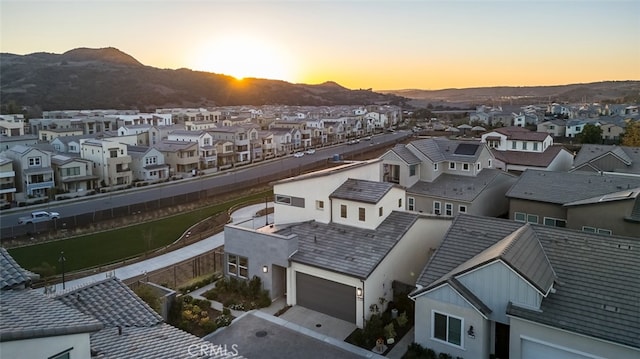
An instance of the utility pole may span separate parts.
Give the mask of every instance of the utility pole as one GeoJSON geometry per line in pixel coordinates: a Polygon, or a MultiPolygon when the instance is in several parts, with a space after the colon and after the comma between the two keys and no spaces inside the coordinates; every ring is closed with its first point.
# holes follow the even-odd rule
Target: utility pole
{"type": "Polygon", "coordinates": [[[60,256],[58,260],[61,265],[62,277],[62,285],[64,291],[65,289],[65,270],[64,263],[66,262],[66,258],[64,257],[64,253],[62,250],[60,253],[60,256]]]}

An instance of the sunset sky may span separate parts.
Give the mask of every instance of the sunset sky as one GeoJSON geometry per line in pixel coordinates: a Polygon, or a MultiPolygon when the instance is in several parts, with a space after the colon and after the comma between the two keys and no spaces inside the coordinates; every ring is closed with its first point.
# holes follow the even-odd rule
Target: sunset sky
{"type": "Polygon", "coordinates": [[[295,0],[283,1],[223,1],[217,0],[183,1],[110,0],[60,1],[0,0],[0,51],[17,54],[40,52],[62,53],[77,47],[116,47],[146,65],[161,68],[187,68],[231,75],[237,77],[258,77],[313,84],[332,80],[350,89],[369,88],[376,90],[466,88],[471,87],[552,85],[610,80],[640,80],[640,0],[616,1],[559,0],[549,1],[433,1],[429,0],[397,1],[352,0],[348,1],[295,0]]]}

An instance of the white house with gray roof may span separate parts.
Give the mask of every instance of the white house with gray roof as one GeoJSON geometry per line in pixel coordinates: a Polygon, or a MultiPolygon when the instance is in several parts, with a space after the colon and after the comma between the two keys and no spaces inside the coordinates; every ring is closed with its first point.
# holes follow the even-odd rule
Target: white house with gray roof
{"type": "Polygon", "coordinates": [[[640,175],[640,147],[635,147],[611,145],[583,144],[580,150],[575,157],[571,172],[584,172],[617,174],[640,175]]]}
{"type": "Polygon", "coordinates": [[[333,168],[279,181],[274,184],[274,223],[255,229],[240,225],[226,225],[225,230],[225,272],[227,276],[248,279],[259,276],[274,299],[285,294],[288,305],[300,305],[351,322],[361,328],[371,315],[386,310],[380,303],[380,297],[387,301],[392,300],[394,284],[401,283],[412,286],[416,278],[416,274],[439,243],[450,223],[449,219],[404,211],[404,190],[396,184],[380,181],[380,159],[346,164],[333,168]]]}
{"type": "Polygon", "coordinates": [[[637,320],[640,316],[638,274],[640,258],[637,253],[637,240],[626,237],[608,236],[494,218],[461,215],[454,220],[441,245],[431,258],[418,279],[417,288],[410,296],[415,302],[415,342],[438,352],[448,353],[454,357],[487,358],[492,354],[499,358],[525,359],[534,358],[637,358],[640,354],[640,327],[637,320]]]}

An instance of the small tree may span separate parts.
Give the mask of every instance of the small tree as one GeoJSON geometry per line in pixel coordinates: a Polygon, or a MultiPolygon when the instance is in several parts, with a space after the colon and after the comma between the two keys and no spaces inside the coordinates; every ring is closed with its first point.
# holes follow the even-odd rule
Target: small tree
{"type": "Polygon", "coordinates": [[[581,143],[586,144],[598,144],[602,143],[602,130],[600,127],[593,124],[586,124],[582,131],[579,135],[579,139],[581,143]]]}
{"type": "Polygon", "coordinates": [[[640,121],[633,121],[628,123],[622,136],[622,145],[632,147],[640,147],[640,121]]]}

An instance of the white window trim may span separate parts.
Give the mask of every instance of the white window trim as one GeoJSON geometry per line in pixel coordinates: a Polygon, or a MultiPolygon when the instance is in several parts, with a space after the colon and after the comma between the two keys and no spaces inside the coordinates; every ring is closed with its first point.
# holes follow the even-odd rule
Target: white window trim
{"type": "Polygon", "coordinates": [[[467,206],[465,205],[459,205],[458,208],[458,213],[467,213],[467,206]]]}
{"type": "Polygon", "coordinates": [[[316,209],[322,211],[324,211],[324,201],[320,200],[316,200],[316,209]]]}
{"type": "Polygon", "coordinates": [[[582,226],[582,231],[588,233],[597,233],[597,229],[593,227],[587,226],[582,226]]]}
{"type": "Polygon", "coordinates": [[[453,209],[454,207],[452,203],[445,203],[444,215],[449,217],[453,216],[454,212],[453,209]],[[447,212],[450,211],[450,212],[448,215],[447,212]]]}
{"type": "Polygon", "coordinates": [[[438,171],[438,163],[434,163],[433,169],[435,173],[436,172],[438,171]]]}
{"type": "Polygon", "coordinates": [[[464,345],[465,343],[465,323],[464,318],[453,315],[441,311],[431,310],[431,320],[430,324],[431,328],[431,340],[432,340],[454,347],[454,348],[465,349],[464,345]],[[454,344],[448,341],[444,341],[440,339],[435,337],[435,327],[434,329],[435,323],[435,314],[437,313],[443,315],[447,317],[447,337],[449,330],[448,324],[449,322],[448,318],[451,317],[460,320],[461,324],[460,333],[460,345],[454,344]]]}
{"type": "Polygon", "coordinates": [[[513,216],[514,221],[524,223],[526,223],[527,219],[527,214],[522,212],[514,212],[514,218],[513,216]],[[518,219],[517,217],[518,215],[521,215],[525,218],[521,219],[518,219]]]}
{"type": "Polygon", "coordinates": [[[468,171],[466,172],[470,171],[471,166],[469,165],[471,164],[464,162],[466,163],[462,163],[462,171],[468,171]],[[466,170],[465,168],[466,166],[466,170]]]}
{"type": "Polygon", "coordinates": [[[456,170],[456,162],[449,162],[449,170],[456,170]]]}
{"type": "Polygon", "coordinates": [[[566,228],[567,221],[565,220],[567,219],[563,219],[552,217],[543,217],[543,221],[542,224],[546,226],[551,226],[546,224],[546,222],[549,218],[549,220],[553,220],[554,222],[554,224],[552,227],[562,228],[566,228]],[[565,223],[565,227],[560,227],[556,225],[555,224],[557,221],[561,221],[565,223]]]}
{"type": "Polygon", "coordinates": [[[407,209],[411,211],[415,211],[415,198],[413,197],[407,197],[407,209]]]}
{"type": "Polygon", "coordinates": [[[437,215],[441,215],[442,213],[442,206],[441,202],[437,201],[434,201],[433,203],[433,207],[432,209],[433,213],[437,215]],[[437,210],[436,208],[436,203],[438,206],[437,210]],[[437,211],[439,212],[436,212],[437,211]]]}
{"type": "Polygon", "coordinates": [[[291,196],[281,195],[275,195],[275,203],[285,205],[291,205],[291,196]],[[288,199],[288,202],[282,200],[284,199],[288,199]]]}

